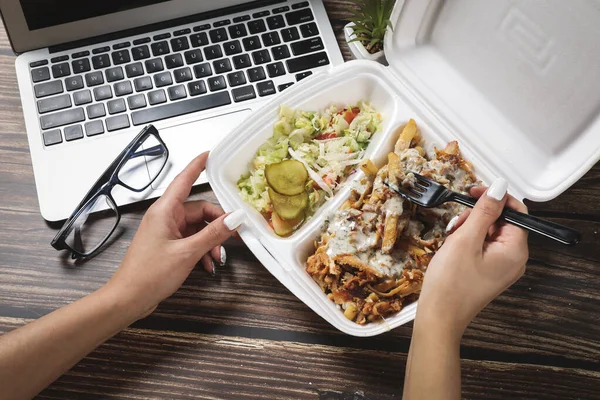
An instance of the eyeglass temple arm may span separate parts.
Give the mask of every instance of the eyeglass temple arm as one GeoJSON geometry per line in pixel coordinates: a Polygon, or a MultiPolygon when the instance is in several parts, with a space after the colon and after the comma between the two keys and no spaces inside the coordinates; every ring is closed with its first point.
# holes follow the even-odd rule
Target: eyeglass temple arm
{"type": "Polygon", "coordinates": [[[162,155],[165,151],[165,147],[161,144],[136,152],[129,158],[136,158],[142,156],[157,156],[162,155]]]}

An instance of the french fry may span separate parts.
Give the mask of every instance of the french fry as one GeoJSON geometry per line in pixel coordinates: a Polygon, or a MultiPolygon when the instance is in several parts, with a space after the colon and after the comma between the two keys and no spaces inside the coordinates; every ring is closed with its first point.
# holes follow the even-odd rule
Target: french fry
{"type": "Polygon", "coordinates": [[[398,177],[402,175],[399,155],[395,153],[388,153],[388,183],[396,187],[398,186],[398,177]]]}
{"type": "Polygon", "coordinates": [[[365,175],[371,178],[377,175],[378,169],[370,159],[368,159],[363,161],[360,165],[360,169],[365,173],[365,175]]]}
{"type": "Polygon", "coordinates": [[[397,235],[397,227],[399,216],[398,214],[387,214],[385,219],[384,226],[384,233],[382,243],[381,251],[385,254],[389,254],[393,248],[396,241],[397,235]]]}
{"type": "Polygon", "coordinates": [[[394,153],[400,154],[404,150],[408,149],[413,139],[417,134],[417,127],[416,122],[412,119],[410,119],[403,129],[395,146],[394,153]]]}

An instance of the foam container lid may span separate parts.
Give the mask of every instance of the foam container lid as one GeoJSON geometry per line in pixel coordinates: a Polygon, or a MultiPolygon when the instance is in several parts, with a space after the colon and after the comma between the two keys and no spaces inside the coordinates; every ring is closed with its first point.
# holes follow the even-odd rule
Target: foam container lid
{"type": "MultiPolygon", "coordinates": [[[[600,157],[600,41],[600,8],[592,2],[551,0],[544,2],[505,0],[486,2],[475,0],[398,0],[392,13],[393,31],[386,35],[384,48],[390,67],[370,61],[352,61],[307,78],[271,100],[235,129],[210,153],[206,176],[225,211],[246,210],[247,218],[239,232],[245,243],[264,266],[297,297],[336,328],[350,335],[369,336],[380,334],[414,319],[417,304],[413,303],[381,323],[358,325],[348,320],[305,271],[304,264],[321,232],[325,219],[340,206],[349,194],[349,185],[342,189],[296,232],[288,238],[277,237],[259,213],[241,199],[236,184],[240,176],[247,171],[256,151],[271,135],[280,103],[304,110],[321,110],[331,104],[347,105],[366,99],[384,116],[383,131],[374,135],[365,155],[380,165],[384,163],[396,140],[392,132],[411,118],[416,120],[429,151],[457,139],[465,157],[473,163],[478,177],[488,183],[498,176],[506,177],[510,183],[509,191],[518,198],[546,201],[558,196],[591,168],[600,157]]],[[[361,171],[346,180],[361,179],[361,171]]]]}

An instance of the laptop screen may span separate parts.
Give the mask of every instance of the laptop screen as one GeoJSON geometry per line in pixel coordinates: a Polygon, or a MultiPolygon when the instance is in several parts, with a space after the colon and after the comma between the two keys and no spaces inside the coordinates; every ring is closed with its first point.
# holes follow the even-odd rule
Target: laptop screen
{"type": "Polygon", "coordinates": [[[20,0],[21,6],[28,26],[30,30],[35,30],[109,14],[169,1],[168,0],[76,0],[20,0]]]}

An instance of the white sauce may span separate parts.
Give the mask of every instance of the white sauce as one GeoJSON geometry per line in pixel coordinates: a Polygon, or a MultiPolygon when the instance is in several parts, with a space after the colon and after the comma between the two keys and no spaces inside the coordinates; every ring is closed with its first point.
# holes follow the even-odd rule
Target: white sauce
{"type": "Polygon", "coordinates": [[[403,212],[403,201],[399,196],[395,196],[390,198],[385,202],[383,209],[387,216],[388,215],[401,215],[403,212]]]}

